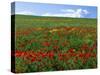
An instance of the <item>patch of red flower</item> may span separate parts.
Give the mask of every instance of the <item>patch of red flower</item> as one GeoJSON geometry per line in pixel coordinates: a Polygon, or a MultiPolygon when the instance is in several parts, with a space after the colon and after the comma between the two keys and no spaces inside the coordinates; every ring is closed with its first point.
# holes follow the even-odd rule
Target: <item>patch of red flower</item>
{"type": "Polygon", "coordinates": [[[24,52],[16,50],[15,55],[17,57],[21,57],[22,56],[24,52]]]}
{"type": "Polygon", "coordinates": [[[71,48],[67,51],[70,53],[74,53],[74,48],[71,48]]]}
{"type": "MultiPolygon", "coordinates": [[[[80,59],[83,61],[85,61],[92,57],[96,57],[96,53],[93,53],[95,52],[84,50],[83,51],[77,50],[76,52],[74,48],[70,48],[67,52],[63,53],[58,51],[57,53],[54,51],[43,52],[41,51],[36,52],[32,51],[24,51],[16,50],[15,52],[15,56],[13,51],[12,56],[14,55],[15,57],[19,57],[24,58],[31,61],[32,62],[37,61],[41,62],[39,61],[42,61],[43,58],[47,57],[51,60],[54,59],[55,54],[56,55],[58,55],[58,59],[61,60],[66,60],[66,61],[70,59],[70,58],[74,58],[80,59]]],[[[50,46],[50,43],[48,42],[44,42],[43,45],[46,46],[50,46]]],[[[86,48],[90,48],[86,46],[88,45],[86,45],[83,47],[81,47],[85,49],[86,48]]],[[[53,47],[57,50],[58,50],[58,46],[53,47]]],[[[95,44],[94,46],[93,44],[93,49],[96,48],[95,44]]],[[[75,63],[76,62],[78,61],[75,59],[75,63]]]]}
{"type": "Polygon", "coordinates": [[[55,50],[58,50],[59,48],[59,46],[53,46],[54,51],[55,50]]]}
{"type": "Polygon", "coordinates": [[[43,42],[42,45],[45,46],[50,46],[50,42],[43,42]]]}
{"type": "Polygon", "coordinates": [[[53,59],[54,55],[54,53],[55,52],[51,51],[48,53],[48,57],[51,59],[53,59]]]}

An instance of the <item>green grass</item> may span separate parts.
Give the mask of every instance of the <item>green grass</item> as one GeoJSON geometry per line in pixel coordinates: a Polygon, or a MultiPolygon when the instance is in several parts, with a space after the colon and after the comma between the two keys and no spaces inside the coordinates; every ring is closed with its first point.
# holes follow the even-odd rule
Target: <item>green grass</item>
{"type": "Polygon", "coordinates": [[[29,72],[46,71],[65,70],[80,69],[92,68],[96,68],[97,66],[97,61],[96,56],[93,56],[93,54],[96,55],[97,50],[95,46],[97,42],[97,21],[96,19],[78,18],[57,17],[43,17],[37,16],[19,15],[15,15],[15,26],[16,30],[15,34],[16,38],[16,48],[15,46],[16,51],[22,51],[22,56],[24,51],[25,52],[28,53],[26,52],[32,51],[24,56],[17,57],[16,55],[16,72],[29,72]],[[38,53],[40,52],[44,53],[48,53],[53,52],[54,54],[52,61],[51,58],[48,56],[42,58],[40,54],[36,57],[36,61],[32,62],[31,61],[33,57],[31,53],[32,52],[38,53]],[[67,56],[62,57],[62,59],[59,59],[59,54],[64,54],[65,52],[67,56]],[[27,60],[26,55],[29,55],[30,59],[29,57],[27,60]],[[85,56],[82,56],[81,58],[81,54],[85,54],[85,56]],[[72,49],[74,52],[74,53],[71,51],[72,49]],[[73,57],[73,54],[77,54],[75,55],[73,57]],[[92,48],[93,50],[90,49],[92,48]],[[74,60],[77,59],[76,61],[74,60]],[[70,53],[71,52],[73,53],[70,53]]]}
{"type": "Polygon", "coordinates": [[[98,20],[94,19],[80,18],[75,19],[77,18],[73,18],[59,17],[44,17],[34,16],[16,15],[15,17],[15,21],[16,27],[21,28],[34,27],[57,27],[61,26],[59,27],[66,26],[73,26],[88,27],[96,27],[96,25],[94,24],[98,23],[96,21],[98,20]],[[86,23],[87,22],[89,23],[86,23]],[[23,26],[24,24],[24,27],[23,26]]]}

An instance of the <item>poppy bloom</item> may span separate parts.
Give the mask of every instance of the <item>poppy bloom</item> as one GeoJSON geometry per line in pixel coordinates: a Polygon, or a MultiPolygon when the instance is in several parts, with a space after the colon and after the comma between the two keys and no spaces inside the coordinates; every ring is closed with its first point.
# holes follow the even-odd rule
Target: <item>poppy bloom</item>
{"type": "Polygon", "coordinates": [[[67,58],[67,54],[59,53],[58,56],[59,60],[64,60],[66,58],[67,60],[66,56],[67,58]]]}
{"type": "Polygon", "coordinates": [[[51,59],[53,59],[54,55],[54,52],[52,51],[48,53],[48,57],[51,59]]]}
{"type": "Polygon", "coordinates": [[[58,56],[59,60],[62,60],[63,56],[62,58],[62,53],[59,53],[58,56]]]}
{"type": "Polygon", "coordinates": [[[72,48],[71,48],[67,51],[70,53],[74,53],[74,49],[72,48]]]}
{"type": "Polygon", "coordinates": [[[15,56],[17,57],[21,57],[23,52],[21,51],[17,51],[19,50],[15,51],[15,56]]]}
{"type": "Polygon", "coordinates": [[[91,53],[86,53],[85,56],[85,58],[87,58],[91,57],[91,53]]]}
{"type": "Polygon", "coordinates": [[[79,55],[80,58],[83,58],[84,56],[83,52],[82,54],[81,52],[79,55]]]}
{"type": "Polygon", "coordinates": [[[45,46],[50,46],[50,43],[48,42],[43,42],[42,45],[45,46]]]}
{"type": "Polygon", "coordinates": [[[47,56],[47,53],[43,53],[42,56],[43,58],[47,56]]]}
{"type": "Polygon", "coordinates": [[[53,46],[53,49],[59,49],[59,46],[53,46]]]}
{"type": "Polygon", "coordinates": [[[32,58],[31,61],[32,62],[36,61],[36,58],[32,58]]]}

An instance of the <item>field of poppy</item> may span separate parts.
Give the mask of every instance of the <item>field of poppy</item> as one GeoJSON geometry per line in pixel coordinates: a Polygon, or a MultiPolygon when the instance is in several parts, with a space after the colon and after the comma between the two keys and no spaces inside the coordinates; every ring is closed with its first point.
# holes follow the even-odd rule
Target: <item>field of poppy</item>
{"type": "Polygon", "coordinates": [[[12,56],[15,56],[15,72],[19,73],[22,72],[32,72],[51,71],[68,70],[81,69],[85,69],[96,68],[97,66],[97,26],[96,19],[77,18],[56,17],[48,17],[30,16],[20,15],[16,15],[15,18],[15,53],[12,52],[12,56]]]}

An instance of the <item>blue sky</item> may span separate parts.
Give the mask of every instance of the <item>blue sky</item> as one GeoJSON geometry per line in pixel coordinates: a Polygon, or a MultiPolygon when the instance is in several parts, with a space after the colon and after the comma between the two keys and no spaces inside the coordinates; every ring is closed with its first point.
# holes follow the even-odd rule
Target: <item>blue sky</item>
{"type": "MultiPolygon", "coordinates": [[[[84,18],[97,18],[97,7],[93,6],[84,6],[74,5],[70,5],[56,4],[52,4],[38,3],[24,2],[16,2],[15,5],[15,14],[31,15],[44,16],[49,16],[64,17],[69,17],[84,18]]],[[[13,11],[12,14],[14,14],[13,11]]]]}

